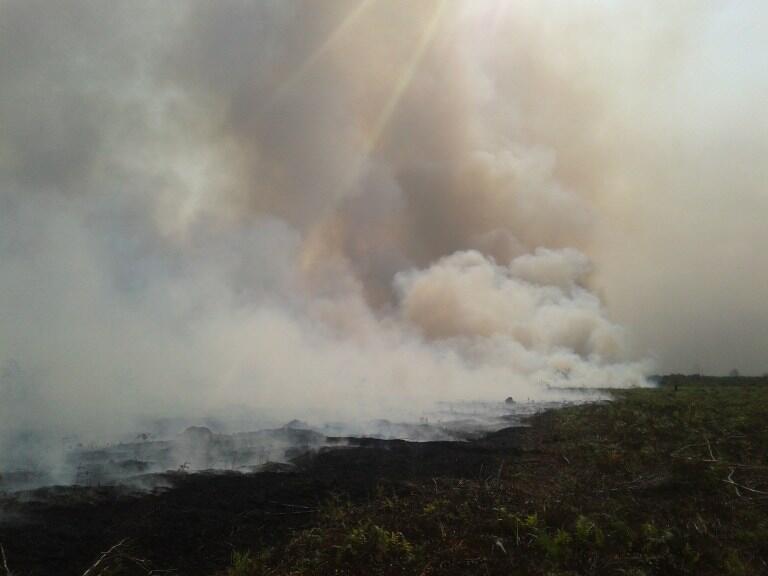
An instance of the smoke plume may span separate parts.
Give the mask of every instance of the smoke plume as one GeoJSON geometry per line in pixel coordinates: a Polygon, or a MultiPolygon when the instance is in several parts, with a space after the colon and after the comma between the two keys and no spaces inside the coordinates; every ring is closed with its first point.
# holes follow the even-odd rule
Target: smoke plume
{"type": "Polygon", "coordinates": [[[606,6],[600,3],[407,0],[128,2],[9,0],[0,5],[0,424],[5,432],[40,428],[84,435],[134,430],[142,418],[249,411],[275,423],[296,417],[324,421],[415,415],[437,400],[554,397],[553,386],[642,386],[652,353],[669,369],[691,360],[694,348],[721,368],[733,361],[754,369],[768,321],[756,295],[766,284],[766,267],[754,270],[747,288],[741,258],[722,259],[729,250],[751,250],[736,238],[765,237],[758,215],[766,207],[757,160],[766,147],[753,118],[696,122],[720,95],[735,108],[738,96],[713,89],[683,118],[696,39],[705,36],[713,18],[741,18],[691,3],[606,6]],[[763,338],[737,355],[727,341],[751,331],[763,338]],[[726,280],[703,281],[704,274],[732,273],[733,297],[724,295],[726,280]],[[686,210],[699,192],[715,206],[686,210]],[[608,307],[638,335],[636,341],[610,317],[608,307]],[[738,324],[752,313],[754,329],[738,324]]]}

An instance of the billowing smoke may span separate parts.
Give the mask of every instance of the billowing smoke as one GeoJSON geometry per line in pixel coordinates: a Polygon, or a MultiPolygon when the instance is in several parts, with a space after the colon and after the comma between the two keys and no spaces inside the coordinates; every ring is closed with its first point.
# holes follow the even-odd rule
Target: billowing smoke
{"type": "Polygon", "coordinates": [[[6,431],[44,429],[95,436],[137,429],[138,422],[155,417],[250,413],[276,424],[294,417],[326,421],[415,416],[438,400],[554,397],[556,388],[643,385],[649,330],[659,292],[643,296],[651,281],[637,276],[676,261],[652,262],[648,231],[625,213],[635,203],[652,203],[697,181],[685,173],[693,160],[674,168],[650,152],[679,146],[694,155],[683,126],[647,142],[649,127],[668,119],[646,102],[636,72],[654,63],[642,81],[663,90],[685,60],[682,28],[703,20],[709,9],[649,4],[645,11],[586,2],[577,11],[558,2],[333,0],[326,1],[112,2],[13,0],[0,4],[0,425],[6,431]],[[607,293],[626,318],[640,320],[640,355],[625,330],[611,320],[599,293],[607,293]],[[616,253],[635,235],[643,238],[638,266],[616,253]],[[627,59],[614,62],[616,40],[627,59]]]}

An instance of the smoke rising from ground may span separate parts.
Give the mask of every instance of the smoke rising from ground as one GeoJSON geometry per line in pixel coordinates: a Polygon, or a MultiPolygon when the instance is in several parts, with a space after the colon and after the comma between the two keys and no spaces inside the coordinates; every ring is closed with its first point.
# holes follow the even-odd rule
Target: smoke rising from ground
{"type": "Polygon", "coordinates": [[[755,215],[766,206],[758,167],[749,162],[766,149],[753,124],[695,123],[699,116],[673,117],[688,89],[684,75],[698,52],[690,45],[719,11],[703,6],[633,8],[598,4],[425,1],[113,2],[6,1],[0,8],[0,424],[4,431],[39,428],[89,435],[135,430],[137,418],[248,410],[275,422],[297,417],[321,421],[414,415],[437,400],[552,396],[552,386],[623,386],[643,384],[650,352],[671,370],[703,349],[718,370],[735,361],[755,371],[768,320],[757,295],[767,279],[764,266],[726,294],[724,281],[704,282],[714,272],[734,272],[755,244],[738,239],[765,237],[755,215]],[[722,325],[734,306],[756,319],[747,327],[722,325]],[[759,342],[736,353],[729,337],[748,333],[759,342]],[[639,337],[635,344],[609,313],[601,296],[639,337]],[[715,207],[686,210],[701,189],[715,207]],[[713,223],[727,206],[728,223],[713,223]],[[727,245],[738,257],[721,261],[727,245]],[[666,333],[675,322],[689,331],[666,333]]]}

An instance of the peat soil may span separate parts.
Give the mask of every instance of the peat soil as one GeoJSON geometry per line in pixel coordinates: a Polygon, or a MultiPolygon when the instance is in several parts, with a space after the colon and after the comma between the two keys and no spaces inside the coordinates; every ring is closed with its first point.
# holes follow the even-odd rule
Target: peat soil
{"type": "Polygon", "coordinates": [[[133,555],[158,570],[173,569],[174,574],[209,575],[227,565],[236,550],[278,544],[297,530],[311,524],[318,508],[330,498],[339,496],[353,502],[369,500],[383,481],[399,483],[436,478],[476,479],[492,475],[501,458],[510,459],[518,452],[523,429],[518,424],[472,441],[413,442],[364,438],[336,438],[337,446],[308,452],[294,459],[291,465],[276,464],[270,470],[253,473],[215,471],[191,473],[178,472],[138,476],[131,485],[50,487],[0,496],[0,539],[10,568],[16,576],[51,575],[82,575],[106,549],[127,538],[133,555]]]}

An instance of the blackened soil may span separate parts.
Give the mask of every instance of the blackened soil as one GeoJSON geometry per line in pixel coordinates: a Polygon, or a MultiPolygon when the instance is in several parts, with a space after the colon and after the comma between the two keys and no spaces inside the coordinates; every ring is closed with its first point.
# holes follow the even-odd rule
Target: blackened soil
{"type": "Polygon", "coordinates": [[[164,486],[147,491],[124,487],[55,487],[0,497],[0,540],[14,575],[80,575],[110,546],[128,537],[133,556],[147,560],[154,569],[176,569],[178,574],[208,575],[228,564],[232,551],[280,542],[294,530],[309,525],[319,505],[333,495],[356,500],[368,498],[382,482],[396,484],[432,477],[480,478],[494,475],[500,458],[513,458],[519,451],[520,428],[508,428],[475,441],[413,443],[399,440],[337,439],[338,447],[327,448],[295,458],[294,467],[279,467],[274,471],[247,474],[220,472],[187,474],[177,473],[142,478],[144,482],[164,486]]]}

